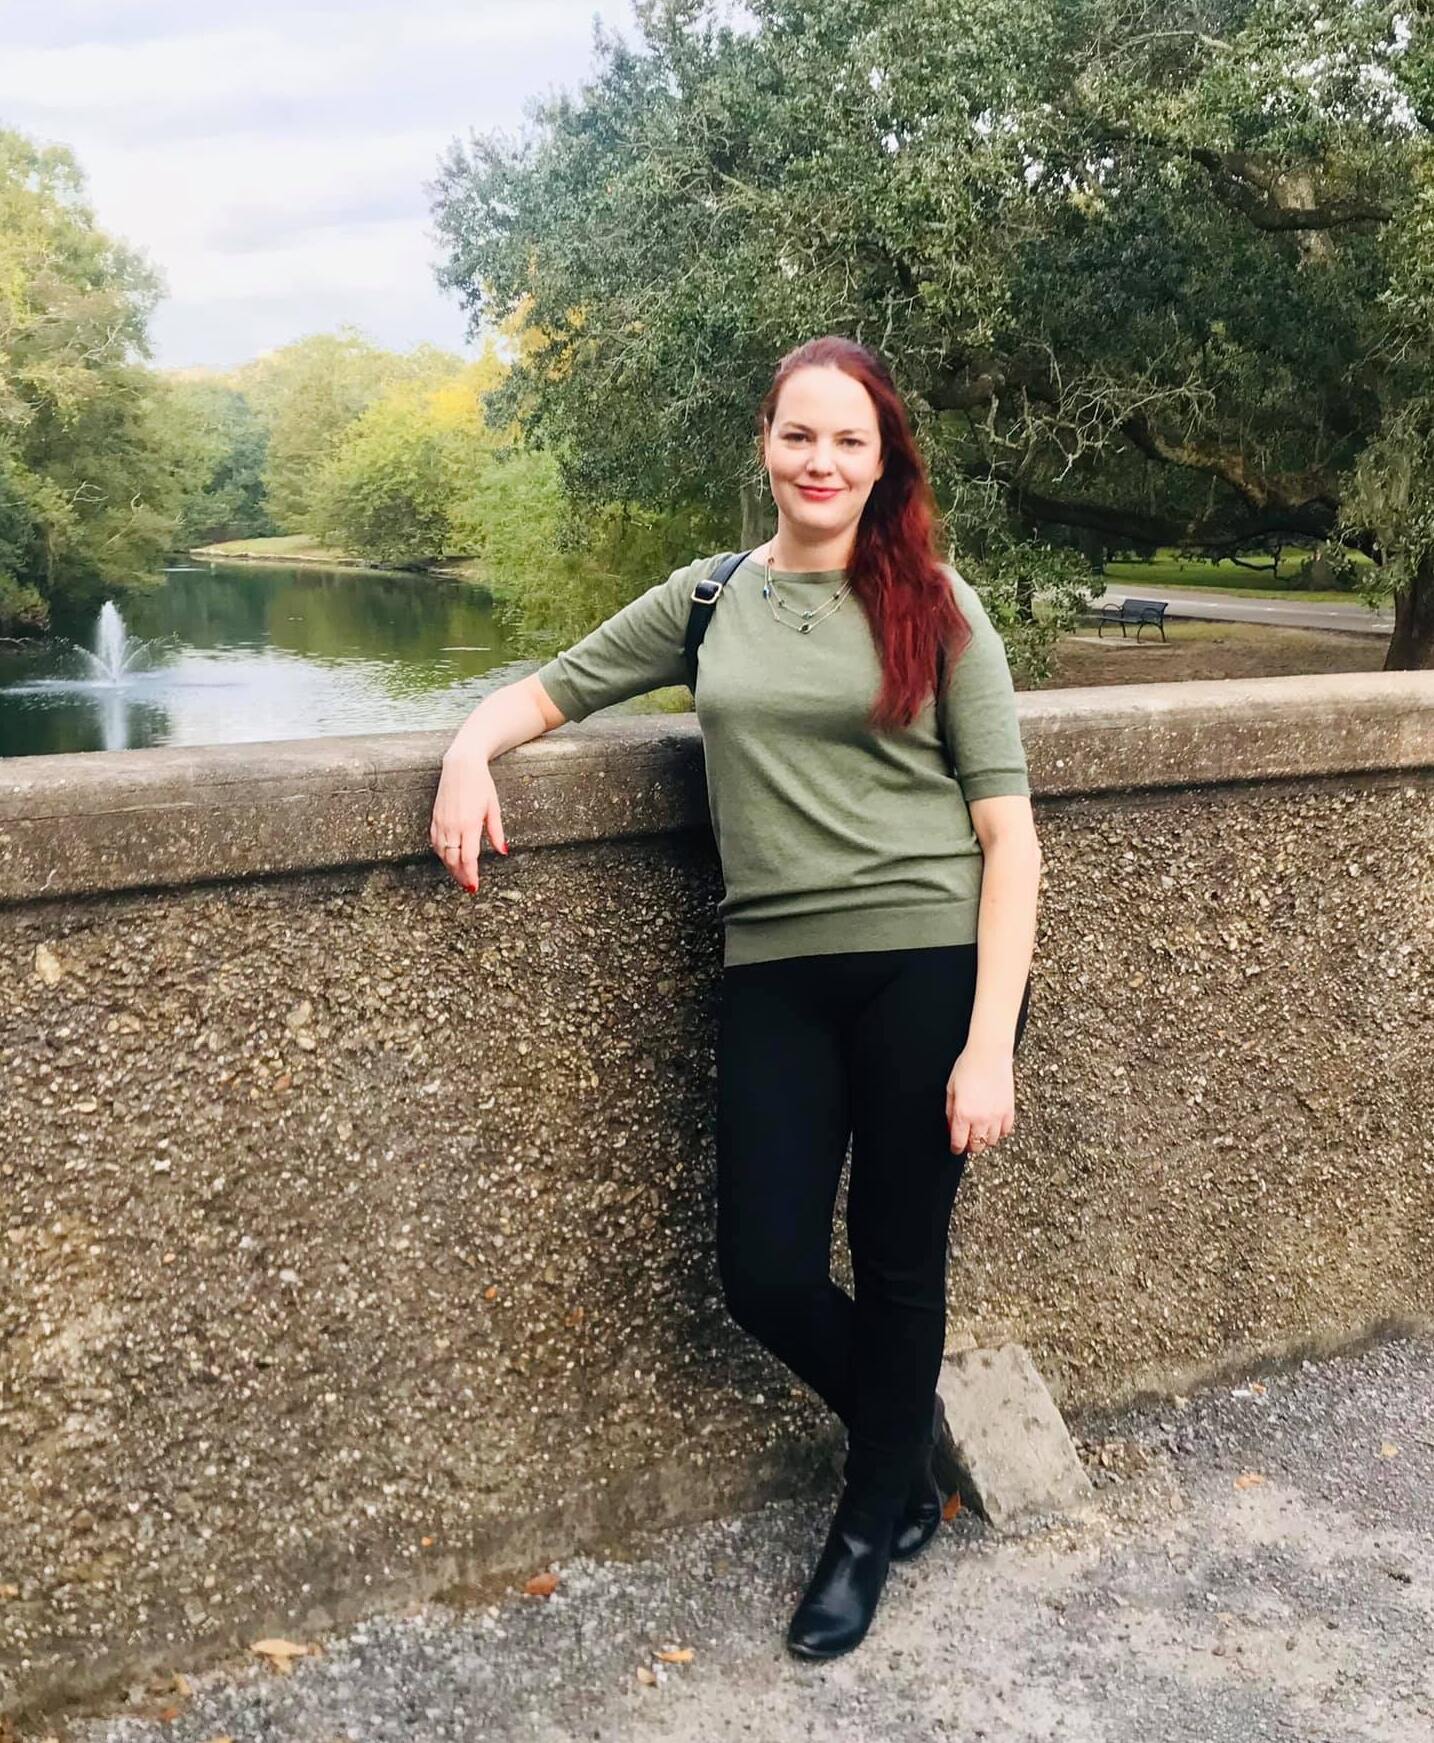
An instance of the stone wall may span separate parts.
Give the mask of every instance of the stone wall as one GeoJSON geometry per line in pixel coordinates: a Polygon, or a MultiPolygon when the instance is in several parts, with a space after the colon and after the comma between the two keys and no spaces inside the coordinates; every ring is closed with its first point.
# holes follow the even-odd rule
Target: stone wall
{"type": "MultiPolygon", "coordinates": [[[[442,734],[20,759],[0,767],[0,1123],[0,1713],[74,1696],[144,1666],[182,1667],[266,1631],[302,1636],[365,1610],[523,1574],[579,1547],[618,1548],[637,1526],[735,1508],[823,1475],[835,1438],[827,1412],[725,1317],[712,1253],[712,1030],[720,948],[698,733],[693,716],[596,717],[511,752],[495,765],[513,854],[486,857],[477,898],[451,884],[426,848],[442,734]]],[[[967,1170],[953,1226],[950,1345],[1022,1341],[1069,1415],[1434,1318],[1434,674],[1376,674],[1021,694],[1045,865],[1030,1022],[1017,1064],[1017,1131],[967,1170]]]]}

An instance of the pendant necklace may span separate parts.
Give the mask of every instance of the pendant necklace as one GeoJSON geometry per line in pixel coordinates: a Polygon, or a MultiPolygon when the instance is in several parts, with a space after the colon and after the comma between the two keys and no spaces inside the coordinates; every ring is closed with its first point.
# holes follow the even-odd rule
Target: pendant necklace
{"type": "Polygon", "coordinates": [[[770,553],[765,557],[765,576],[763,595],[768,601],[774,620],[801,633],[808,633],[819,623],[839,609],[851,588],[850,578],[821,605],[810,610],[801,611],[784,601],[775,585],[772,573],[772,559],[770,553]],[[779,614],[784,610],[798,620],[793,623],[779,614]]]}

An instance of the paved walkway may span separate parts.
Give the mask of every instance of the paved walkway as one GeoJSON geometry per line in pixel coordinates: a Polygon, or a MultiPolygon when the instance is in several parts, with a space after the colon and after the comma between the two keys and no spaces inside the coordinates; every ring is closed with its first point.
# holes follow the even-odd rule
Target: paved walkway
{"type": "Polygon", "coordinates": [[[354,1629],[281,1677],[254,1662],[194,1679],[194,1693],[173,1722],[91,1721],[69,1733],[83,1743],[420,1742],[454,1739],[534,1743],[788,1743],[815,1738],[855,1743],[1247,1743],[1267,1738],[1297,1743],[1429,1743],[1434,1724],[1434,1337],[1400,1341],[1083,1427],[1079,1447],[1098,1488],[1086,1519],[1038,1522],[1017,1539],[999,1538],[965,1515],[945,1527],[923,1559],[894,1570],[873,1630],[857,1652],[823,1667],[791,1660],[780,1637],[825,1527],[828,1499],[778,1504],[749,1517],[671,1532],[627,1564],[575,1559],[560,1566],[556,1591],[466,1613],[436,1608],[354,1629]]]}
{"type": "MultiPolygon", "coordinates": [[[[1183,591],[1156,586],[1123,587],[1110,585],[1094,604],[1116,604],[1129,597],[1168,601],[1167,617],[1201,618],[1220,621],[1265,623],[1281,627],[1302,627],[1378,635],[1387,638],[1394,628],[1393,608],[1374,610],[1358,601],[1319,603],[1309,601],[1253,598],[1206,589],[1183,591]]],[[[1155,630],[1144,630],[1141,640],[1159,639],[1155,630]]],[[[1120,634],[1117,629],[1105,631],[1107,636],[1120,634]]],[[[1127,636],[1134,636],[1134,629],[1127,629],[1127,636]]]]}

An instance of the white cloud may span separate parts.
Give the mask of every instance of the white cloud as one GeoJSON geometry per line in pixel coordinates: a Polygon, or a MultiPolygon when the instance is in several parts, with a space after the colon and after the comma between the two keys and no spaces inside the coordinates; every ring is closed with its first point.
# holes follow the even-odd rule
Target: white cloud
{"type": "Polygon", "coordinates": [[[0,61],[0,111],[5,125],[72,145],[86,173],[99,222],[148,254],[164,274],[171,295],[154,322],[157,362],[227,364],[299,334],[354,322],[395,347],[426,340],[458,345],[462,314],[433,284],[434,248],[425,190],[449,141],[470,129],[516,128],[528,97],[580,81],[590,70],[593,13],[626,31],[627,0],[528,0],[521,6],[432,0],[286,8],[277,0],[251,3],[242,26],[208,24],[202,9],[154,0],[106,5],[60,0],[45,13],[27,5],[0,61]]]}

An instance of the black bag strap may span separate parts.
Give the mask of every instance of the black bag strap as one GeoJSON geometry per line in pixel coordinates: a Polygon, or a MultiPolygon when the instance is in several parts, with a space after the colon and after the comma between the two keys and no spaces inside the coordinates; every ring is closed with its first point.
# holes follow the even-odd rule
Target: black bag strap
{"type": "Polygon", "coordinates": [[[695,695],[698,667],[698,649],[710,622],[712,614],[727,582],[750,553],[744,552],[723,554],[709,575],[698,580],[693,589],[684,642],[684,656],[687,668],[689,687],[695,695]]]}

